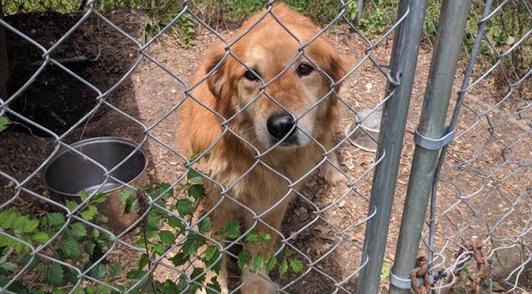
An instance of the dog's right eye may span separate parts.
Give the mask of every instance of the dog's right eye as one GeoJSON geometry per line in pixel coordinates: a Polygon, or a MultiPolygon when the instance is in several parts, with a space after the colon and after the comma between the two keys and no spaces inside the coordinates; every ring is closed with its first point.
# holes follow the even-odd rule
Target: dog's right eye
{"type": "Polygon", "coordinates": [[[257,81],[259,78],[259,76],[255,73],[250,70],[249,70],[245,72],[244,76],[247,80],[252,81],[257,81]]]}

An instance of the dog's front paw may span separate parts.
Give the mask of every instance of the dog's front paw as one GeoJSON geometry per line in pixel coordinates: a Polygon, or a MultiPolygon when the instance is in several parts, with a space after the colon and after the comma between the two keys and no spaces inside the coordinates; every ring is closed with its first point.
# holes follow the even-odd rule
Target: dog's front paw
{"type": "Polygon", "coordinates": [[[345,175],[344,177],[341,172],[337,170],[329,164],[325,164],[320,170],[320,175],[329,185],[334,186],[338,184],[343,180],[345,179],[345,175]]]}
{"type": "Polygon", "coordinates": [[[266,270],[261,270],[259,274],[250,273],[243,276],[242,281],[244,284],[241,289],[241,294],[274,294],[278,293],[277,287],[274,283],[268,276],[266,270]]]}

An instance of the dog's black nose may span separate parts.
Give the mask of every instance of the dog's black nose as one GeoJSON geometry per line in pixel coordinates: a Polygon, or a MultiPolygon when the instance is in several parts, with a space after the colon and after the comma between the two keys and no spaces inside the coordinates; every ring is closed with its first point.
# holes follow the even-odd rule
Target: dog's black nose
{"type": "Polygon", "coordinates": [[[267,127],[270,134],[274,137],[278,139],[282,139],[289,134],[293,134],[295,131],[294,125],[295,123],[292,116],[287,112],[282,112],[284,113],[274,114],[269,117],[267,121],[267,127]]]}

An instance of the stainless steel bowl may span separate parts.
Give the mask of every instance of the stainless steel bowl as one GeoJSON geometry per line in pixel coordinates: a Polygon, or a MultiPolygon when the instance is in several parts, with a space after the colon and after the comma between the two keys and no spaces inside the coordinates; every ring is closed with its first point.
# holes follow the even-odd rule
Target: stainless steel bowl
{"type": "Polygon", "coordinates": [[[354,129],[359,125],[360,125],[358,129],[354,131],[354,132],[349,139],[350,142],[357,147],[365,151],[372,152],[376,152],[378,145],[378,141],[380,129],[380,125],[382,114],[380,110],[366,109],[358,112],[352,124],[348,126],[345,132],[346,136],[353,132],[354,129]]]}
{"type": "Polygon", "coordinates": [[[83,156],[65,148],[55,155],[44,168],[42,177],[45,186],[51,191],[52,198],[57,201],[62,201],[66,198],[80,200],[81,192],[85,191],[90,194],[96,191],[110,194],[105,202],[96,204],[100,212],[107,216],[110,221],[107,224],[113,232],[118,234],[129,228],[138,217],[138,212],[124,214],[124,205],[120,203],[119,196],[124,187],[119,181],[134,186],[144,185],[146,181],[146,170],[148,163],[147,153],[141,148],[135,151],[138,145],[133,142],[119,138],[101,137],[79,141],[69,146],[80,152],[83,156]],[[105,171],[102,167],[108,170],[113,169],[120,164],[123,163],[110,174],[120,181],[110,178],[106,181],[105,171]],[[87,158],[88,157],[98,163],[98,165],[87,158]]]}
{"type": "MultiPolygon", "coordinates": [[[[111,178],[106,182],[105,170],[85,157],[84,157],[66,148],[53,157],[43,170],[43,177],[44,185],[52,191],[65,196],[80,196],[81,192],[84,191],[91,193],[99,189],[99,192],[110,192],[120,188],[122,185],[117,181],[111,178]]],[[[130,141],[119,138],[100,137],[88,139],[72,144],[71,147],[100,164],[102,166],[109,170],[113,169],[134,151],[138,145],[130,141]]],[[[112,176],[125,183],[131,183],[141,175],[146,169],[148,162],[148,158],[146,152],[141,148],[111,173],[112,176]]]]}

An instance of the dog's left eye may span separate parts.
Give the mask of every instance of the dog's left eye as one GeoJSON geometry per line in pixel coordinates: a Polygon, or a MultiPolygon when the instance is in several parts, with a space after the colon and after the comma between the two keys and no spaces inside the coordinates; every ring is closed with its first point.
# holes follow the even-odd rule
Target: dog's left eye
{"type": "Polygon", "coordinates": [[[309,65],[303,63],[299,65],[297,69],[297,73],[302,76],[305,76],[310,74],[314,69],[314,68],[309,65]]]}
{"type": "Polygon", "coordinates": [[[244,76],[247,80],[252,81],[256,81],[260,78],[259,77],[257,74],[250,70],[249,70],[245,72],[244,76]]]}

